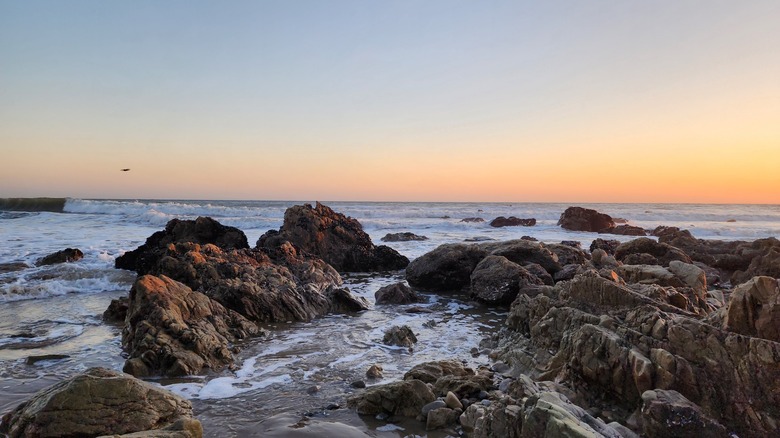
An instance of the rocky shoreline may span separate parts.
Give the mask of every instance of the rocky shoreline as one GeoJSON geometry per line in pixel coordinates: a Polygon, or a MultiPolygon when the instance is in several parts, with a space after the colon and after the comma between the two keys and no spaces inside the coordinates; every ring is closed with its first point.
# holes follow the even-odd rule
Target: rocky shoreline
{"type": "MultiPolygon", "coordinates": [[[[290,207],[280,230],[266,232],[251,249],[242,231],[203,217],[193,221],[174,220],[139,248],[117,259],[116,266],[140,274],[127,298],[113,302],[105,317],[123,324],[122,344],[128,355],[124,371],[137,377],[186,376],[233,366],[240,339],[265,336],[264,323],[308,320],[330,313],[352,313],[367,309],[369,305],[342,286],[341,273],[406,270],[406,282],[382,292],[383,300],[412,305],[419,300],[414,290],[437,294],[468,293],[476,301],[510,310],[504,327],[481,342],[493,363],[473,370],[454,359],[416,365],[398,382],[370,386],[349,397],[345,404],[359,413],[392,422],[401,417],[414,417],[426,428],[477,437],[598,436],[618,437],[707,436],[763,437],[777,434],[780,405],[780,311],[774,309],[780,301],[780,241],[774,238],[726,242],[695,239],[688,231],[670,227],[638,231],[596,211],[572,207],[561,215],[560,225],[568,229],[645,236],[624,243],[596,238],[587,252],[571,242],[552,244],[529,240],[443,245],[411,262],[387,246],[375,246],[358,222],[320,204],[290,207]]],[[[59,414],[30,412],[24,407],[43,404],[30,401],[4,417],[0,429],[11,436],[57,436],[28,431],[28,425],[59,414]]],[[[200,436],[189,411],[188,426],[153,436],[200,436]]],[[[148,429],[76,432],[84,436],[140,432],[148,429]]]]}

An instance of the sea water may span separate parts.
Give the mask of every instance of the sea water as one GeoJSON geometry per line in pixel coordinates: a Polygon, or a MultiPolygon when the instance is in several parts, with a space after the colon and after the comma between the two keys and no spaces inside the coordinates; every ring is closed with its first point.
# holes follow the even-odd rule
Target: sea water
{"type": "MultiPolygon", "coordinates": [[[[98,200],[66,199],[64,203],[44,202],[27,208],[52,211],[0,211],[0,265],[22,261],[29,267],[18,271],[0,272],[0,411],[6,412],[38,390],[66,377],[95,365],[120,370],[125,360],[121,347],[121,327],[103,323],[101,316],[111,299],[128,294],[136,275],[113,267],[116,256],[136,248],[173,218],[190,219],[205,215],[245,231],[251,246],[264,232],[281,227],[286,208],[303,202],[273,201],[98,200]],[[82,249],[85,258],[75,263],[35,267],[35,262],[45,255],[69,247],[82,249]]],[[[365,424],[344,409],[326,410],[327,406],[343,404],[354,380],[365,380],[364,372],[371,364],[382,364],[385,377],[368,385],[398,380],[416,363],[453,357],[474,366],[490,362],[486,356],[477,354],[480,339],[496,330],[503,322],[506,310],[482,307],[463,296],[425,295],[427,313],[406,313],[403,306],[374,306],[374,293],[382,286],[403,280],[403,273],[384,275],[345,275],[345,285],[371,302],[371,309],[356,315],[331,315],[308,322],[291,322],[272,325],[270,339],[254,339],[242,344],[235,371],[224,370],[177,380],[155,380],[160,385],[191,399],[209,435],[255,436],[265,420],[281,416],[319,415],[358,425],[376,436],[405,436],[411,430],[409,425],[389,428],[382,424],[365,424]],[[391,325],[409,325],[420,340],[412,351],[381,344],[383,332],[391,325]]],[[[626,241],[635,237],[565,231],[556,224],[568,204],[534,203],[429,203],[325,202],[328,207],[357,219],[376,244],[387,233],[410,232],[428,237],[424,241],[385,243],[412,260],[444,243],[515,239],[528,235],[543,242],[579,241],[586,250],[596,237],[626,241]],[[537,219],[536,226],[493,228],[487,223],[499,216],[537,219]],[[469,217],[484,218],[485,222],[462,222],[469,217]]],[[[746,241],[780,235],[780,205],[578,204],[625,220],[629,224],[651,229],[662,224],[690,230],[696,238],[746,241]]]]}

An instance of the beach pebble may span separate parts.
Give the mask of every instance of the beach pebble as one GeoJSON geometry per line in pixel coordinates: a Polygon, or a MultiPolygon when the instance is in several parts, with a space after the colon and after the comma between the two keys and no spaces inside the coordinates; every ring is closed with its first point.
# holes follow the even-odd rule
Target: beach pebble
{"type": "Polygon", "coordinates": [[[462,409],[463,405],[462,404],[458,398],[453,392],[449,391],[446,396],[445,399],[446,406],[452,409],[462,409]]]}

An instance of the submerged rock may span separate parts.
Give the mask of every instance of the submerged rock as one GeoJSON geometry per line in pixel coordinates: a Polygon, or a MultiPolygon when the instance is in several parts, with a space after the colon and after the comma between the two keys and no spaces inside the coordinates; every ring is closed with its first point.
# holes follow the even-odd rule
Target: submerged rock
{"type": "Polygon", "coordinates": [[[36,262],[36,266],[40,266],[64,263],[77,261],[83,259],[83,252],[76,248],[67,248],[48,255],[40,259],[36,262]]]}
{"type": "Polygon", "coordinates": [[[413,233],[409,232],[403,232],[399,233],[389,233],[384,236],[380,240],[384,242],[390,242],[413,241],[421,241],[428,240],[428,237],[424,236],[417,235],[413,233]]]}
{"type": "Polygon", "coordinates": [[[143,436],[175,436],[181,438],[198,438],[202,436],[202,428],[199,422],[192,418],[192,407],[189,401],[156,386],[123,374],[100,368],[91,368],[84,373],[63,381],[41,391],[9,413],[3,416],[0,430],[13,438],[24,437],[94,436],[127,434],[155,430],[143,436]],[[167,435],[168,431],[176,434],[167,435]]]}
{"type": "Polygon", "coordinates": [[[317,203],[315,208],[308,204],[289,207],[285,213],[283,226],[277,231],[271,230],[260,237],[257,243],[258,248],[275,248],[287,241],[303,251],[321,258],[340,272],[359,272],[393,270],[403,269],[409,264],[409,260],[391,248],[384,246],[375,246],[368,235],[364,232],[360,223],[355,219],[336,212],[323,204],[317,203]]]}

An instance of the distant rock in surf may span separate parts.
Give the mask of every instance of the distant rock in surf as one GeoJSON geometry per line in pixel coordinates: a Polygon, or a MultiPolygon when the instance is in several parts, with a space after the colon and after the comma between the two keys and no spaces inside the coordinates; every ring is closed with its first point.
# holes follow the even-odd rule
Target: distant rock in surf
{"type": "Polygon", "coordinates": [[[384,236],[380,240],[384,242],[390,242],[413,241],[421,241],[428,240],[428,237],[424,236],[417,235],[413,233],[409,232],[402,232],[398,233],[389,233],[384,236]]]}
{"type": "Polygon", "coordinates": [[[615,227],[615,223],[609,215],[597,212],[596,210],[573,206],[568,208],[561,214],[558,225],[565,229],[573,231],[600,232],[615,227]]]}
{"type": "Polygon", "coordinates": [[[57,264],[69,262],[73,262],[83,259],[83,252],[76,248],[67,248],[48,255],[40,259],[36,262],[36,266],[40,266],[57,264]]]}
{"type": "Polygon", "coordinates": [[[463,219],[459,222],[472,223],[479,223],[484,222],[486,221],[482,218],[478,217],[468,217],[463,219]]]}
{"type": "Polygon", "coordinates": [[[529,218],[525,219],[512,216],[508,217],[499,216],[491,221],[489,225],[493,227],[520,226],[532,226],[536,225],[536,218],[529,218]]]}

